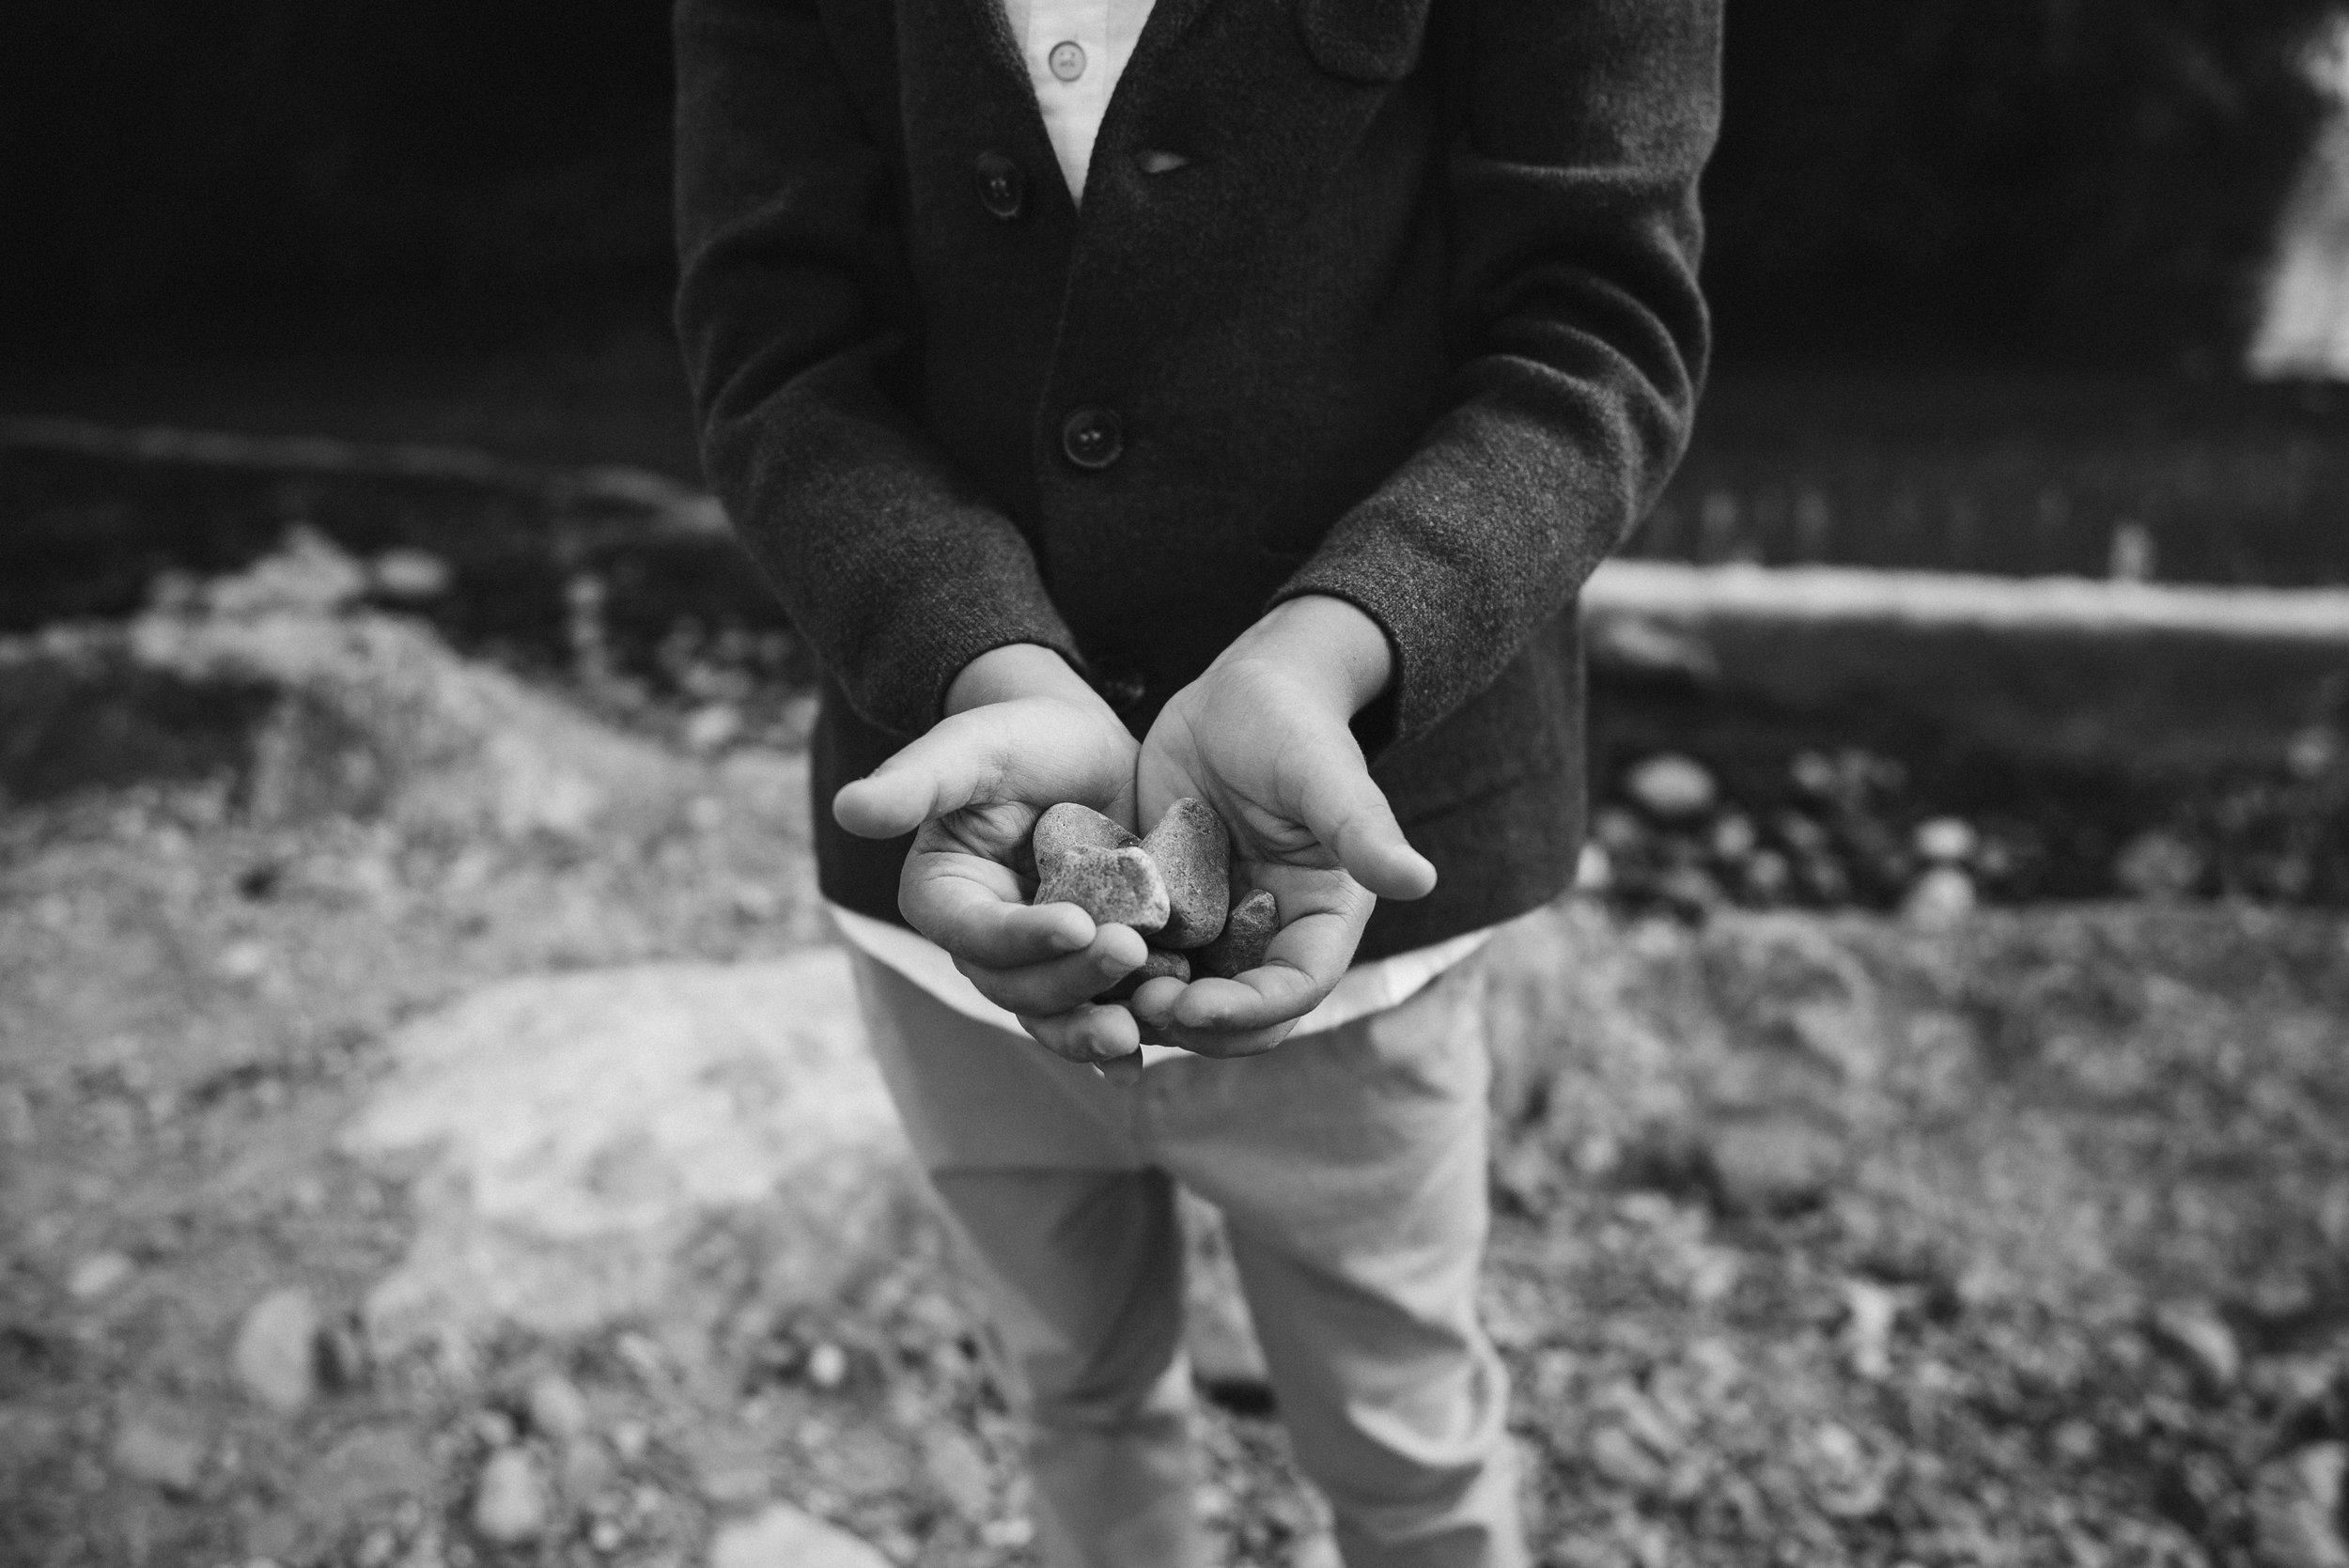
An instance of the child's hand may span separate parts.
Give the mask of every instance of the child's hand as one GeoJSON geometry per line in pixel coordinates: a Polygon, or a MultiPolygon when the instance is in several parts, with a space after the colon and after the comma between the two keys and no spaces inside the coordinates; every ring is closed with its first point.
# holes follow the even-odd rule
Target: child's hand
{"type": "Polygon", "coordinates": [[[1274,893],[1283,924],[1262,966],[1237,979],[1150,980],[1130,1001],[1152,1036],[1213,1057],[1244,1056],[1271,1048],[1327,995],[1346,970],[1377,896],[1410,900],[1432,891],[1437,872],[1407,843],[1347,725],[1351,716],[1384,688],[1392,659],[1382,632],[1363,613],[1338,599],[1310,596],[1279,605],[1169,702],[1143,744],[1137,774],[1141,820],[1152,824],[1175,799],[1198,795],[1216,808],[1232,831],[1236,880],[1274,893]]]}
{"type": "Polygon", "coordinates": [[[1128,1056],[1141,1043],[1137,1024],[1125,1007],[1089,1002],[1145,959],[1145,943],[1129,926],[1096,924],[1073,905],[1028,906],[1034,881],[1024,848],[1037,817],[1054,803],[1078,800],[1125,823],[1133,821],[1136,744],[1122,721],[1055,653],[1023,644],[984,655],[958,676],[948,697],[949,716],[867,777],[842,787],[833,801],[834,817],[851,832],[879,839],[916,832],[900,880],[899,908],[914,927],[947,951],[986,997],[1016,1014],[1038,1042],[1071,1061],[1095,1062],[1128,1056]]]}

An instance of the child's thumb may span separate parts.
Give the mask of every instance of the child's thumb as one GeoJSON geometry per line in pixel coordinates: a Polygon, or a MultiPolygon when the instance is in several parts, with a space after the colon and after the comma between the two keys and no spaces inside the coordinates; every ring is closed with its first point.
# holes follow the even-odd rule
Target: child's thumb
{"type": "Polygon", "coordinates": [[[1410,901],[1427,895],[1439,877],[1435,866],[1408,844],[1387,800],[1357,756],[1335,767],[1317,769],[1300,802],[1304,824],[1353,878],[1378,897],[1410,901]]]}
{"type": "Polygon", "coordinates": [[[927,821],[981,800],[1002,773],[1002,737],[995,726],[975,710],[945,720],[895,753],[871,774],[843,786],[833,797],[834,819],[848,831],[862,837],[887,839],[913,831],[927,821]]]}

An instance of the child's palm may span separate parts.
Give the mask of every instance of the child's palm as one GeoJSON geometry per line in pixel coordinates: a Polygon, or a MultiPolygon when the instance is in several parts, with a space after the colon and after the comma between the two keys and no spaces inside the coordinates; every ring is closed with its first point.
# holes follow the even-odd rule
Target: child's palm
{"type": "Polygon", "coordinates": [[[1283,924],[1263,965],[1238,980],[1154,981],[1136,995],[1135,1009],[1162,1037],[1206,1055],[1240,1055],[1270,1048],[1327,994],[1350,961],[1376,900],[1364,878],[1396,896],[1417,896],[1433,875],[1404,842],[1341,713],[1332,711],[1315,690],[1266,664],[1221,663],[1172,699],[1143,744],[1136,775],[1142,821],[1152,822],[1175,800],[1195,795],[1216,808],[1233,832],[1236,882],[1273,893],[1283,924]]]}

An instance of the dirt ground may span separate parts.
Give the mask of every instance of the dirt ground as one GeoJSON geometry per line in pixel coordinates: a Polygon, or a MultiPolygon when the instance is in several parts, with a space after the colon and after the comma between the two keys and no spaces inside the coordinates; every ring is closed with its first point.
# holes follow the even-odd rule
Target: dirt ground
{"type": "MultiPolygon", "coordinates": [[[[660,1565],[726,1559],[723,1531],[780,1501],[842,1527],[893,1562],[964,1568],[1031,1560],[1011,1430],[952,1265],[926,1228],[817,1305],[738,1293],[723,1314],[688,1323],[629,1316],[564,1334],[510,1328],[455,1355],[370,1343],[365,1303],[416,1233],[415,1191],[398,1171],[352,1157],[339,1135],[389,1076],[401,1029],[494,981],[683,959],[761,962],[818,946],[796,755],[508,682],[367,618],[312,643],[240,643],[247,728],[222,766],[117,767],[0,814],[0,1552],[8,1564],[660,1565]],[[594,787],[576,813],[533,815],[575,773],[594,787]],[[432,769],[382,754],[403,737],[439,737],[432,769]]],[[[1697,926],[1567,903],[1510,931],[1489,960],[1499,1079],[1488,1315],[1513,1371],[1543,1561],[1565,1565],[2349,1564],[2341,1481],[2349,1436],[2349,920],[2320,912],[2125,905],[1982,911],[1929,928],[1877,916],[1727,912],[1697,926]]],[[[1323,1519],[1244,1367],[1203,1405],[1207,1514],[1234,1563],[1297,1561],[1323,1519]]],[[[84,728],[129,737],[153,712],[83,694],[84,728]]],[[[42,657],[100,680],[110,657],[12,646],[19,695],[42,657]]]]}

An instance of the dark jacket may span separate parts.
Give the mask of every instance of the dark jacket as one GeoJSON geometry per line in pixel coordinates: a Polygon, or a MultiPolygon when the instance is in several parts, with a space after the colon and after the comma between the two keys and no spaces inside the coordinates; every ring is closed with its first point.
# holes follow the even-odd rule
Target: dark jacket
{"type": "Polygon", "coordinates": [[[1076,661],[1142,732],[1161,705],[1272,602],[1311,592],[1349,599],[1383,627],[1395,651],[1394,688],[1359,724],[1405,830],[1442,874],[1430,899],[1380,907],[1361,955],[1395,953],[1525,911],[1570,879],[1581,827],[1581,667],[1572,604],[1580,583],[1646,509],[1682,450],[1705,353],[1695,183],[1717,130],[1719,0],[1159,0],[1106,112],[1080,212],[1066,190],[999,0],[678,0],[679,323],[712,483],[827,673],[813,777],[823,891],[850,908],[890,919],[905,845],[854,841],[832,825],[829,796],[937,720],[952,676],[982,651],[1015,641],[1050,644],[1076,661]]]}

